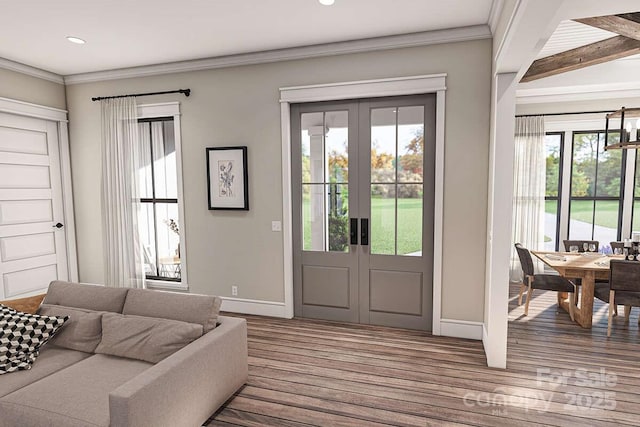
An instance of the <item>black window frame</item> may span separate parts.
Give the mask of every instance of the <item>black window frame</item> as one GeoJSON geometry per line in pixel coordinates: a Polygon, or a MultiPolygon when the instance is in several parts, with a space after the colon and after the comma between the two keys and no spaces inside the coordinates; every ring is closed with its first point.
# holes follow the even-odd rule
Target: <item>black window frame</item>
{"type": "MultiPolygon", "coordinates": [[[[545,204],[547,200],[556,200],[556,219],[555,242],[555,250],[559,251],[560,237],[561,209],[561,204],[563,187],[562,183],[563,183],[564,155],[565,133],[561,131],[556,131],[552,132],[545,132],[545,136],[554,136],[556,135],[560,137],[559,158],[560,156],[558,178],[558,187],[557,196],[546,196],[546,182],[545,185],[545,204]]],[[[545,177],[546,175],[546,159],[545,161],[545,177]]],[[[546,211],[546,205],[545,207],[545,213],[546,211]]]]}
{"type": "MultiPolygon", "coordinates": [[[[171,203],[178,204],[178,198],[156,198],[155,195],[156,189],[155,184],[154,155],[152,137],[152,128],[149,124],[149,135],[151,163],[151,178],[152,198],[140,198],[139,200],[141,204],[151,204],[153,208],[153,218],[155,267],[156,275],[145,274],[146,280],[165,281],[180,283],[182,282],[182,277],[171,277],[161,276],[159,271],[160,265],[158,253],[158,247],[157,230],[158,226],[157,222],[156,205],[160,203],[166,204],[171,203]]],[[[166,117],[157,117],[141,119],[138,119],[138,123],[169,122],[174,122],[174,116],[168,116],[166,117]]]]}
{"type": "MultiPolygon", "coordinates": [[[[599,160],[600,150],[596,150],[596,166],[594,182],[594,196],[584,196],[576,197],[572,196],[575,143],[575,139],[576,135],[585,134],[597,134],[598,142],[599,146],[601,136],[605,139],[605,130],[581,130],[579,131],[572,131],[571,149],[571,160],[570,183],[568,203],[568,212],[567,236],[571,240],[571,209],[573,201],[593,201],[593,211],[591,221],[591,234],[588,239],[593,240],[594,236],[595,219],[596,211],[596,203],[599,201],[618,201],[618,216],[616,236],[616,240],[621,241],[623,221],[624,196],[627,154],[626,150],[622,150],[620,172],[620,191],[618,197],[610,196],[597,196],[599,160]]],[[[601,242],[607,245],[608,242],[601,242]]]]}

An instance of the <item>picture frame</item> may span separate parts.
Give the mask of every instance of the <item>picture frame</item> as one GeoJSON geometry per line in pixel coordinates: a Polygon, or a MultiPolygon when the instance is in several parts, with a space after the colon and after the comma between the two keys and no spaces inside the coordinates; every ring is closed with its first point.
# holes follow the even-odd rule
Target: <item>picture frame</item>
{"type": "Polygon", "coordinates": [[[207,172],[208,206],[208,210],[249,210],[248,183],[247,150],[247,146],[234,146],[230,147],[206,147],[207,172]]]}

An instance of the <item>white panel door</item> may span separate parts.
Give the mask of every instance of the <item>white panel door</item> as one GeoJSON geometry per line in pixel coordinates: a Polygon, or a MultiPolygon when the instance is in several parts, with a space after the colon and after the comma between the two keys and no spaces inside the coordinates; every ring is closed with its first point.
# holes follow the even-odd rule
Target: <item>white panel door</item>
{"type": "Polygon", "coordinates": [[[44,292],[51,280],[68,280],[67,253],[63,206],[58,134],[58,124],[54,122],[0,113],[0,300],[24,297],[44,292]]]}

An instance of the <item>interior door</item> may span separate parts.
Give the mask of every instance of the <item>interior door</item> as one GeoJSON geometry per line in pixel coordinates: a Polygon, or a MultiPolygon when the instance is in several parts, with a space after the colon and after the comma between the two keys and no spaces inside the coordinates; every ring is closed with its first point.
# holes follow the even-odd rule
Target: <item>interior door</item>
{"type": "Polygon", "coordinates": [[[366,244],[361,241],[359,254],[360,302],[360,322],[430,331],[432,324],[433,264],[433,233],[435,161],[435,94],[421,96],[390,98],[361,102],[359,106],[360,144],[359,209],[361,216],[361,229],[369,232],[366,244]]]}
{"type": "Polygon", "coordinates": [[[66,241],[64,226],[57,123],[43,120],[0,113],[0,299],[10,299],[33,295],[45,291],[52,280],[68,280],[66,241]]]}
{"type": "Polygon", "coordinates": [[[430,330],[432,321],[433,213],[435,164],[435,94],[333,103],[292,105],[292,168],[294,292],[294,307],[296,316],[430,330]]]}
{"type": "Polygon", "coordinates": [[[357,175],[357,120],[357,103],[344,103],[294,105],[291,110],[293,143],[292,148],[292,195],[294,210],[292,225],[296,231],[293,245],[294,253],[294,309],[297,316],[354,322],[358,322],[358,263],[357,240],[350,232],[350,217],[357,218],[357,200],[351,194],[357,194],[353,180],[357,175]]]}

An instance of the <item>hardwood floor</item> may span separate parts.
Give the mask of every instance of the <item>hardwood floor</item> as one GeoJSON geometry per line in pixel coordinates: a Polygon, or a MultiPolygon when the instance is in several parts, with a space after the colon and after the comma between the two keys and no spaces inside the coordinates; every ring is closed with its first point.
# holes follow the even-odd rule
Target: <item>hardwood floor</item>
{"type": "Polygon", "coordinates": [[[625,325],[622,307],[609,340],[606,336],[606,305],[596,303],[593,330],[585,330],[572,322],[566,312],[557,310],[555,293],[540,291],[534,293],[528,317],[523,318],[523,307],[517,307],[517,286],[511,288],[508,354],[508,370],[487,369],[481,341],[436,337],[416,331],[302,319],[286,320],[248,316],[249,333],[249,379],[247,385],[210,419],[208,426],[381,426],[454,426],[465,425],[488,426],[533,426],[538,425],[571,426],[639,425],[640,420],[640,368],[638,346],[638,315],[634,311],[629,325],[625,325]]]}

